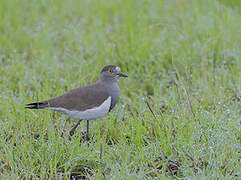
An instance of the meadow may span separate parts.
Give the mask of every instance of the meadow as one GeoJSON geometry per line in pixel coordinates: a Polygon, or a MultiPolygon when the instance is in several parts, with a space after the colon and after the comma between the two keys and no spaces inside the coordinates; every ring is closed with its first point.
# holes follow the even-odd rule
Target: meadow
{"type": "Polygon", "coordinates": [[[38,0],[1,0],[0,5],[0,171],[0,179],[133,179],[239,179],[241,175],[241,110],[240,105],[241,83],[241,0],[235,0],[128,0],[116,0],[110,1],[98,0],[70,1],[38,0]],[[86,122],[82,122],[73,137],[69,139],[69,131],[77,121],[55,112],[44,110],[37,111],[24,109],[25,104],[54,97],[74,88],[93,83],[98,81],[102,67],[109,64],[117,64],[124,73],[128,74],[128,78],[119,80],[121,96],[115,109],[106,117],[90,122],[91,143],[84,141],[86,122]]]}

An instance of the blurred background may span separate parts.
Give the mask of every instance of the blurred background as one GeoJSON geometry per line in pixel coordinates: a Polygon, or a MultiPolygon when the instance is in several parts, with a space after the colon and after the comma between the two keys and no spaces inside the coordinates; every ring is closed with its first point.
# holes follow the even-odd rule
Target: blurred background
{"type": "Polygon", "coordinates": [[[176,177],[183,178],[236,178],[240,175],[240,150],[241,136],[240,131],[241,51],[241,0],[235,0],[151,0],[115,0],[111,1],[97,0],[86,0],[82,1],[72,0],[55,1],[35,0],[1,0],[0,5],[0,134],[0,175],[4,178],[54,178],[86,178],[143,179],[176,177]],[[116,64],[130,77],[126,80],[120,80],[121,96],[118,106],[110,116],[91,123],[91,131],[94,140],[90,146],[78,141],[85,129],[84,123],[72,142],[68,138],[68,131],[76,121],[67,122],[61,114],[44,111],[37,112],[24,110],[24,104],[57,96],[73,88],[92,83],[98,80],[102,67],[109,64],[116,64]],[[65,132],[65,137],[60,137],[60,131],[65,132]]]}

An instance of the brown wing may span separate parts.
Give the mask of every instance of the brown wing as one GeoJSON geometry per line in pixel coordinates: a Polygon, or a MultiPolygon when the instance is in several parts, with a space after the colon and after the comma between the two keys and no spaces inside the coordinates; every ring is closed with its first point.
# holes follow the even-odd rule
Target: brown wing
{"type": "Polygon", "coordinates": [[[76,110],[83,111],[90,108],[97,107],[103,103],[109,96],[105,86],[104,85],[100,83],[96,83],[88,86],[84,86],[79,88],[74,89],[60,96],[44,101],[35,103],[27,104],[26,108],[35,109],[42,109],[48,107],[56,107],[68,109],[72,110],[76,110]]]}

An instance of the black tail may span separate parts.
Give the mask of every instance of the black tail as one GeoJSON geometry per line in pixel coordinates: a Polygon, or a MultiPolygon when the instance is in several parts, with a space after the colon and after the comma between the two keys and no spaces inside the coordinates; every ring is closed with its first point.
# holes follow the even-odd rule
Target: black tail
{"type": "Polygon", "coordinates": [[[45,103],[41,102],[36,102],[38,103],[31,103],[26,105],[25,108],[32,109],[43,109],[45,106],[44,107],[45,103]]]}

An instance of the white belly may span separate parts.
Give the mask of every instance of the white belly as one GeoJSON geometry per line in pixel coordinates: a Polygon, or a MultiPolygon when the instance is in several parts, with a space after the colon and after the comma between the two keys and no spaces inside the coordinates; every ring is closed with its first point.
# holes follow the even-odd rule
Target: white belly
{"type": "Polygon", "coordinates": [[[102,117],[108,113],[111,105],[111,96],[107,98],[100,106],[89,109],[84,111],[70,110],[64,109],[66,108],[53,107],[45,108],[48,109],[58,111],[64,114],[65,114],[71,118],[81,120],[90,120],[97,119],[101,117],[102,117]]]}

